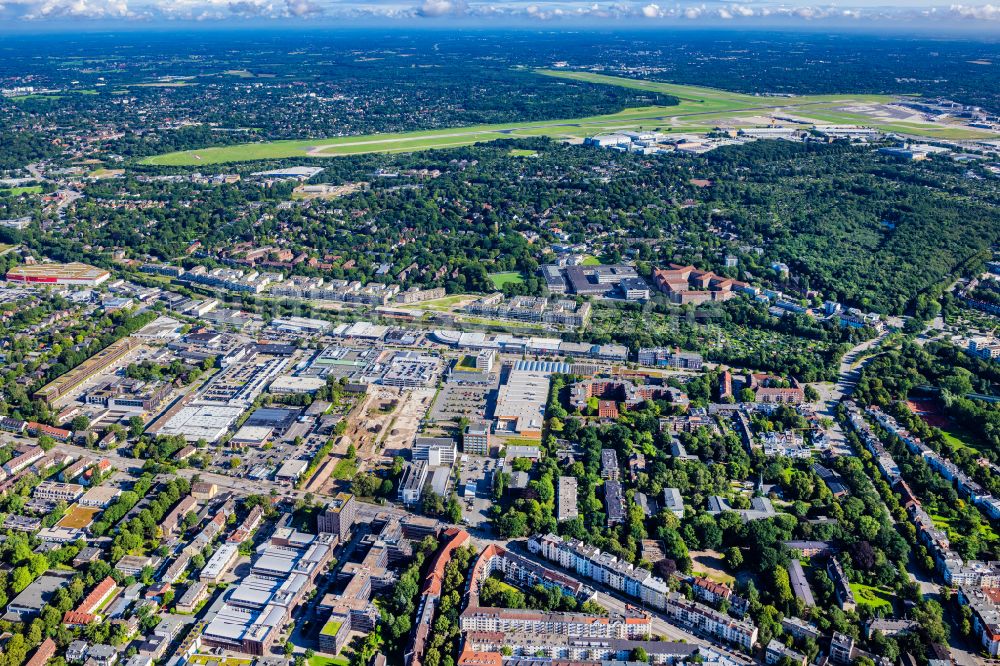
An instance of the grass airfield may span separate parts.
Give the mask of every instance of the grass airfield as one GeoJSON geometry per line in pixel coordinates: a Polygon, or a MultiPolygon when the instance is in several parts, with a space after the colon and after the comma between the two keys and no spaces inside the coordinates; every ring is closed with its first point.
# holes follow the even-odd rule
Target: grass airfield
{"type": "Polygon", "coordinates": [[[625,130],[640,130],[695,134],[704,133],[720,126],[731,128],[777,125],[807,127],[826,124],[863,125],[897,133],[927,138],[952,139],[997,138],[996,134],[955,124],[923,122],[891,105],[896,98],[884,95],[853,95],[757,96],[704,87],[609,76],[587,72],[536,70],[539,75],[605,85],[613,85],[671,95],[681,100],[678,105],[629,108],[618,113],[570,119],[486,125],[408,132],[303,140],[262,142],[175,152],[146,158],[144,164],[164,166],[193,166],[283,158],[332,157],[357,154],[410,152],[462,146],[504,138],[549,137],[555,139],[580,139],[602,133],[625,130]]]}

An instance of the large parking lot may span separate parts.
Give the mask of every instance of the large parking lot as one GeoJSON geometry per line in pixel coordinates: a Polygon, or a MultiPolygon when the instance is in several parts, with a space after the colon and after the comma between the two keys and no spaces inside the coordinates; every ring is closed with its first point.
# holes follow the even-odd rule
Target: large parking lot
{"type": "Polygon", "coordinates": [[[430,418],[436,421],[456,421],[463,417],[473,420],[482,418],[492,410],[491,402],[494,396],[494,392],[498,387],[499,379],[489,384],[463,384],[451,382],[444,384],[432,409],[430,418]]]}
{"type": "Polygon", "coordinates": [[[496,470],[497,460],[487,457],[471,455],[463,455],[460,474],[460,482],[457,488],[463,512],[463,518],[470,527],[478,527],[487,523],[489,519],[489,510],[492,505],[492,478],[496,470]],[[476,487],[475,497],[465,495],[465,488],[467,483],[474,483],[476,487]]]}

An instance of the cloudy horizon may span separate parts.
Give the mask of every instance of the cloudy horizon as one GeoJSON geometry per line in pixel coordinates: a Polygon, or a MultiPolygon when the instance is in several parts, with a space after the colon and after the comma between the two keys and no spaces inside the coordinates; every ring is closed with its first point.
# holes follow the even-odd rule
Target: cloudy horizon
{"type": "Polygon", "coordinates": [[[0,0],[0,22],[10,33],[26,26],[62,26],[76,29],[129,27],[162,28],[184,24],[262,24],[363,26],[375,24],[408,28],[534,26],[613,29],[617,27],[643,28],[701,26],[729,26],[741,28],[782,27],[881,29],[896,27],[919,30],[950,28],[961,31],[977,31],[995,34],[1000,20],[1000,4],[941,4],[933,0],[881,0],[877,5],[856,0],[848,5],[801,2],[744,1],[734,2],[667,2],[660,0],[595,2],[570,0],[533,1],[529,0],[307,0],[0,0]]]}

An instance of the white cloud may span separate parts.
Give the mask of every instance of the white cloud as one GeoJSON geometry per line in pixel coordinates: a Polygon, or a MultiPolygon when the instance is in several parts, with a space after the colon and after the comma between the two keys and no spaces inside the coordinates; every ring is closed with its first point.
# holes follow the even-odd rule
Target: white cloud
{"type": "Polygon", "coordinates": [[[949,11],[952,15],[962,19],[986,20],[991,21],[1000,20],[1000,6],[989,4],[979,6],[953,5],[949,7],[949,11]]]}
{"type": "Polygon", "coordinates": [[[682,14],[686,19],[693,20],[698,19],[703,14],[704,10],[704,6],[699,7],[697,6],[692,6],[684,9],[682,14]]]}
{"type": "Polygon", "coordinates": [[[127,0],[45,0],[34,4],[25,3],[25,11],[22,16],[28,20],[63,18],[87,18],[91,19],[128,18],[130,14],[127,0]]]}
{"type": "Polygon", "coordinates": [[[659,0],[437,0],[0,0],[0,23],[11,20],[82,19],[174,20],[301,19],[316,17],[351,19],[416,20],[444,20],[457,17],[473,20],[593,21],[603,27],[612,26],[599,21],[620,21],[655,20],[667,25],[672,21],[694,21],[739,23],[749,25],[775,20],[816,22],[825,21],[957,21],[971,24],[1000,22],[1000,4],[956,4],[936,7],[923,4],[934,0],[889,0],[876,6],[873,0],[844,0],[843,4],[807,4],[808,0],[680,0],[668,5],[659,0]]]}
{"type": "Polygon", "coordinates": [[[418,11],[421,16],[430,17],[436,17],[452,15],[456,15],[464,13],[465,7],[464,3],[451,0],[424,0],[418,11]]]}

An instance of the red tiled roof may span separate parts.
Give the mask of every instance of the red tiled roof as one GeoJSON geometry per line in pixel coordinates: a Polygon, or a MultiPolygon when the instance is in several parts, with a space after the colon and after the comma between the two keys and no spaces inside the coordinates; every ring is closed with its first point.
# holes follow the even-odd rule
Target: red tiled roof
{"type": "Polygon", "coordinates": [[[460,656],[458,662],[458,666],[502,666],[503,661],[503,657],[500,653],[490,652],[477,652],[466,649],[460,656]]]}
{"type": "Polygon", "coordinates": [[[80,604],[76,610],[82,613],[91,613],[111,591],[117,587],[115,582],[110,576],[102,580],[87,596],[80,604]]]}
{"type": "Polygon", "coordinates": [[[66,612],[63,617],[63,624],[68,625],[88,625],[96,620],[96,616],[92,614],[73,610],[66,612]]]}
{"type": "Polygon", "coordinates": [[[71,431],[35,422],[29,422],[27,425],[28,430],[38,433],[39,435],[43,434],[58,438],[66,439],[73,435],[71,431]]]}
{"type": "Polygon", "coordinates": [[[54,656],[56,651],[56,644],[52,638],[46,638],[44,642],[39,646],[30,660],[26,662],[26,666],[44,666],[50,658],[54,656]]]}
{"type": "Polygon", "coordinates": [[[445,568],[450,561],[453,552],[469,540],[470,536],[467,531],[456,528],[445,529],[444,535],[449,539],[436,556],[434,563],[425,581],[423,595],[431,594],[440,596],[442,589],[445,568]]]}

